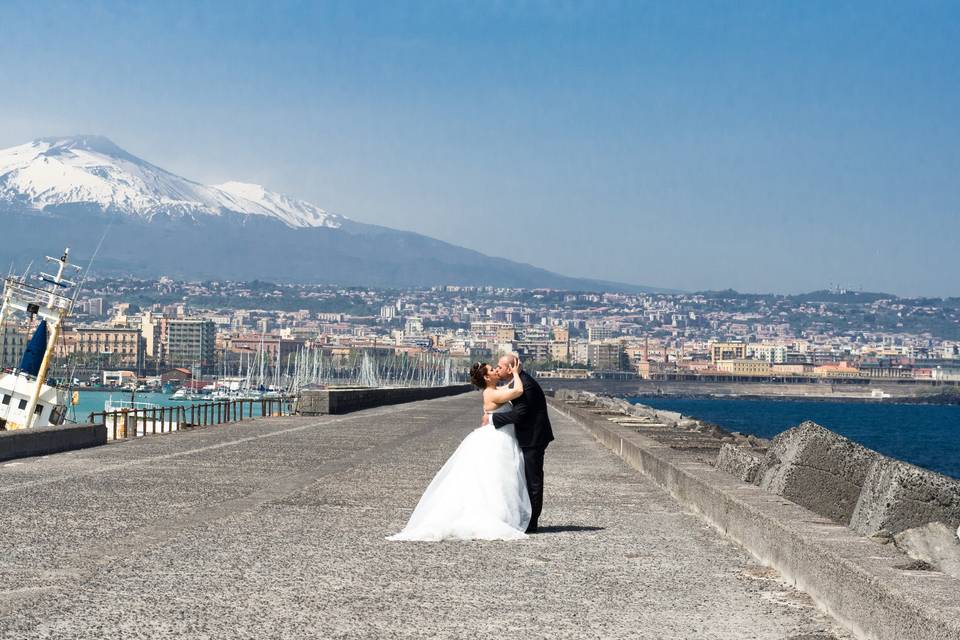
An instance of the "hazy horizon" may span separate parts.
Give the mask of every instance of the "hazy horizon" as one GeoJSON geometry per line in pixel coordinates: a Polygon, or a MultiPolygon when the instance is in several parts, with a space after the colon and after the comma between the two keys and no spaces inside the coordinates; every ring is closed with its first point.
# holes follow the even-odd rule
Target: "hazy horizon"
{"type": "Polygon", "coordinates": [[[357,3],[45,4],[14,2],[0,6],[0,80],[8,98],[0,104],[0,149],[47,136],[101,133],[135,156],[190,179],[213,185],[229,180],[254,182],[362,222],[414,231],[462,246],[574,276],[681,290],[801,293],[837,286],[909,296],[958,297],[956,256],[960,251],[960,65],[960,6],[930,2],[895,5],[814,2],[792,4],[525,3],[520,6],[435,2],[357,3]]]}

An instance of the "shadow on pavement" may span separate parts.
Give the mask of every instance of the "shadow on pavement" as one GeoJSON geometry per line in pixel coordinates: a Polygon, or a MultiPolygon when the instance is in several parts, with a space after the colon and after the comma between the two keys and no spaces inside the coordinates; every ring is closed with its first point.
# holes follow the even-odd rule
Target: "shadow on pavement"
{"type": "Polygon", "coordinates": [[[554,526],[542,526],[537,529],[537,534],[544,534],[568,532],[582,532],[599,531],[604,529],[604,527],[592,526],[568,525],[558,525],[554,526]]]}

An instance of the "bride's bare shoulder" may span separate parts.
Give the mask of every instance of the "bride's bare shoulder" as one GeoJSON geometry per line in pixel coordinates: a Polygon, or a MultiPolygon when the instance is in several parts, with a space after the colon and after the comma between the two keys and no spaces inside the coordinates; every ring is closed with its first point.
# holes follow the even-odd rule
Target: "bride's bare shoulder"
{"type": "Polygon", "coordinates": [[[492,411],[498,408],[499,406],[492,398],[492,390],[489,388],[487,388],[482,391],[482,399],[483,409],[486,411],[492,411]]]}

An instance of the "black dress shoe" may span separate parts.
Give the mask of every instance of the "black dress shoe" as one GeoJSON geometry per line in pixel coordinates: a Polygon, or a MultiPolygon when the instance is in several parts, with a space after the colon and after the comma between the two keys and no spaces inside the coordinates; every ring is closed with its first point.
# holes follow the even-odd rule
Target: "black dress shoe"
{"type": "Polygon", "coordinates": [[[538,529],[537,525],[530,525],[532,526],[528,526],[528,527],[525,531],[526,534],[530,534],[537,533],[538,529]]]}

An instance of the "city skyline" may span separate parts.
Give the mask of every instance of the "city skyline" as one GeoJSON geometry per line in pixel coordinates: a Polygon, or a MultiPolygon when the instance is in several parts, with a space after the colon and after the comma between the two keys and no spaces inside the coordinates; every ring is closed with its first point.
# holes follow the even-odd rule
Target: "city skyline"
{"type": "MultiPolygon", "coordinates": [[[[171,368],[200,366],[206,374],[242,368],[289,369],[305,350],[358,365],[369,352],[385,357],[451,359],[464,371],[465,363],[501,352],[519,352],[531,367],[548,376],[624,375],[670,379],[799,376],[852,378],[877,377],[917,382],[959,379],[960,335],[957,329],[958,301],[892,299],[870,294],[846,293],[794,296],[715,294],[631,294],[450,286],[407,290],[257,283],[196,283],[109,278],[91,280],[56,348],[55,357],[99,377],[120,369],[154,378],[171,368]],[[252,359],[260,352],[259,367],[252,359]]],[[[15,367],[30,335],[30,321],[5,325],[0,367],[15,367]]]]}
{"type": "Polygon", "coordinates": [[[0,51],[10,63],[0,73],[9,97],[0,108],[0,148],[48,135],[103,133],[134,153],[209,184],[237,178],[266,185],[359,221],[411,230],[489,254],[514,258],[566,275],[696,291],[712,289],[793,293],[837,286],[907,295],[958,296],[954,266],[960,228],[955,176],[958,166],[957,9],[946,5],[826,4],[668,7],[627,3],[502,6],[427,3],[379,4],[364,12],[350,3],[291,4],[272,12],[262,5],[142,6],[47,6],[13,3],[0,8],[0,51]]]}

